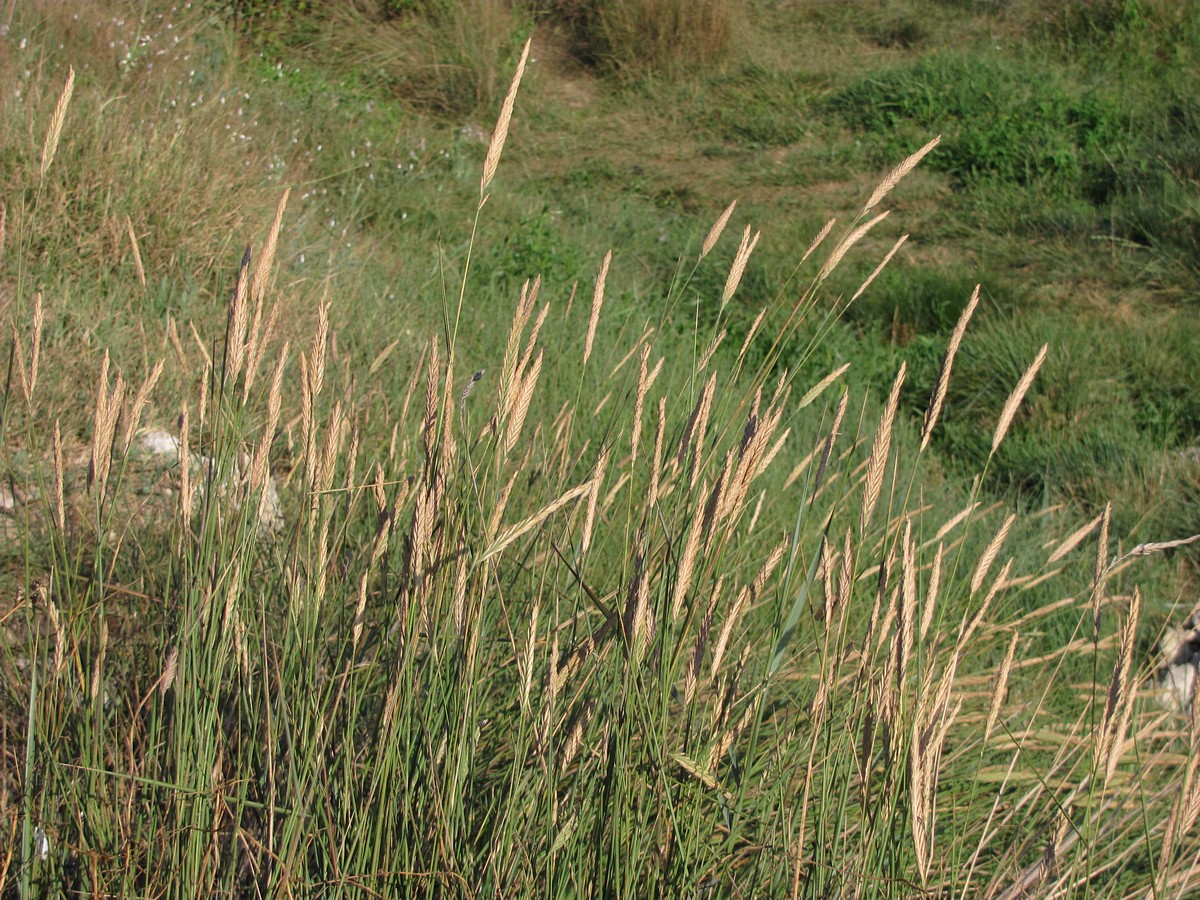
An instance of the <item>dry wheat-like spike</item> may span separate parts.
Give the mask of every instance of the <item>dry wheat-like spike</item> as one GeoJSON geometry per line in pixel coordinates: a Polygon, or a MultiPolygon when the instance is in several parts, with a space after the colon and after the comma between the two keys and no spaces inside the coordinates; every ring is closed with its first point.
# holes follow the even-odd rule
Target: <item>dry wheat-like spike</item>
{"type": "Polygon", "coordinates": [[[696,368],[697,374],[704,372],[707,368],[714,354],[727,335],[727,330],[722,328],[712,339],[700,358],[696,368]]]}
{"type": "Polygon", "coordinates": [[[89,485],[98,484],[100,495],[104,493],[110,468],[115,438],[115,431],[125,392],[125,385],[122,377],[118,374],[110,392],[108,384],[109,357],[106,350],[101,370],[94,417],[91,462],[88,481],[89,485]]]}
{"type": "Polygon", "coordinates": [[[581,541],[581,555],[586,554],[591,542],[598,503],[601,489],[609,462],[611,451],[610,447],[606,446],[602,449],[593,471],[585,516],[583,533],[581,541]]]}
{"type": "Polygon", "coordinates": [[[163,671],[158,683],[158,689],[161,696],[165,696],[169,692],[173,685],[177,674],[179,650],[176,644],[169,649],[165,662],[163,671]]]}
{"type": "Polygon", "coordinates": [[[1047,560],[1047,564],[1051,564],[1061,559],[1079,545],[1101,523],[1105,513],[1101,513],[1088,523],[1078,529],[1060,543],[1047,560]]]}
{"type": "Polygon", "coordinates": [[[977,501],[971,503],[941,526],[933,538],[932,541],[941,541],[951,531],[971,515],[981,504],[977,501]]]}
{"type": "Polygon", "coordinates": [[[922,159],[940,143],[941,138],[940,134],[911,155],[894,168],[880,183],[876,188],[861,211],[863,215],[869,211],[885,198],[901,179],[907,175],[922,159]]]}
{"type": "Polygon", "coordinates": [[[831,218],[825,224],[810,244],[802,256],[800,263],[801,266],[807,259],[821,244],[831,231],[836,222],[836,218],[831,218]]]}
{"type": "Polygon", "coordinates": [[[491,544],[476,560],[477,565],[500,553],[520,537],[539,526],[552,515],[573,501],[586,494],[594,487],[591,479],[567,491],[549,505],[511,527],[491,544]]]}
{"type": "Polygon", "coordinates": [[[980,286],[977,285],[956,324],[945,352],[929,405],[925,413],[920,450],[924,452],[929,442],[934,428],[942,410],[955,357],[965,333],[966,328],[979,300],[980,286]]]}
{"type": "Polygon", "coordinates": [[[583,365],[586,366],[591,354],[592,350],[600,313],[603,303],[606,281],[612,257],[611,248],[606,254],[597,277],[593,294],[593,299],[587,328],[583,358],[583,365]]]}
{"type": "Polygon", "coordinates": [[[165,360],[160,358],[151,371],[149,376],[139,389],[135,397],[126,420],[120,445],[124,451],[129,451],[146,405],[164,369],[165,360]]]}
{"type": "Polygon", "coordinates": [[[916,622],[917,594],[917,571],[915,549],[913,544],[911,517],[906,517],[902,539],[901,562],[901,587],[899,600],[895,643],[896,655],[896,684],[901,689],[907,678],[916,622]]]}
{"type": "Polygon", "coordinates": [[[735,292],[743,275],[747,262],[762,233],[757,231],[751,239],[751,228],[748,224],[744,231],[742,239],[730,269],[722,294],[720,308],[723,311],[735,292]]]}
{"type": "Polygon", "coordinates": [[[181,518],[185,527],[189,527],[192,509],[192,491],[190,457],[190,431],[189,410],[186,402],[182,409],[179,421],[179,429],[180,503],[181,518]]]}
{"type": "Polygon", "coordinates": [[[42,292],[38,291],[35,296],[33,316],[33,332],[31,342],[31,349],[28,390],[26,395],[28,401],[32,398],[38,379],[41,347],[44,324],[44,309],[42,292]]]}
{"type": "Polygon", "coordinates": [[[808,468],[824,445],[825,441],[823,439],[818,445],[811,450],[800,462],[796,464],[786,478],[782,489],[785,491],[795,483],[808,468]]]}
{"type": "Polygon", "coordinates": [[[848,406],[848,390],[844,390],[836,409],[834,419],[828,436],[825,440],[814,484],[814,492],[819,491],[822,485],[827,465],[837,438],[840,432],[840,428],[848,406]]]}
{"type": "Polygon", "coordinates": [[[277,204],[273,220],[255,270],[252,282],[252,299],[260,310],[265,294],[268,280],[273,267],[284,213],[290,194],[290,189],[286,187],[277,204]]]}
{"type": "Polygon", "coordinates": [[[736,358],[737,362],[741,362],[757,333],[761,325],[767,311],[767,307],[765,305],[759,312],[747,333],[743,343],[736,358]]]}
{"type": "Polygon", "coordinates": [[[850,367],[852,363],[846,363],[827,375],[805,393],[799,402],[797,410],[806,408],[822,394],[829,386],[843,375],[850,367]]]}
{"type": "Polygon", "coordinates": [[[1032,363],[1021,377],[1005,404],[1000,415],[994,436],[990,453],[994,454],[998,448],[1011,424],[1016,412],[1045,359],[1048,349],[1048,344],[1044,344],[1032,363]]]}
{"type": "Polygon", "coordinates": [[[132,253],[136,275],[140,285],[144,290],[146,287],[146,280],[144,267],[136,234],[130,217],[126,215],[126,225],[132,253]]]}
{"type": "Polygon", "coordinates": [[[648,381],[648,361],[651,350],[650,344],[641,347],[638,382],[635,398],[631,436],[631,454],[630,465],[636,464],[640,439],[644,401],[649,386],[648,381]]]}
{"type": "Polygon", "coordinates": [[[983,621],[999,591],[1007,585],[1008,576],[1014,561],[1010,558],[1005,564],[987,592],[979,608],[971,618],[962,622],[956,646],[956,653],[960,653],[968,641],[983,621]]]}
{"type": "Polygon", "coordinates": [[[44,180],[56,154],[68,106],[74,89],[75,73],[73,67],[69,66],[67,78],[63,89],[53,111],[42,149],[39,179],[44,180]]]}
{"type": "Polygon", "coordinates": [[[897,376],[882,415],[870,454],[860,513],[860,533],[864,533],[876,507],[879,498],[890,447],[893,426],[901,389],[906,375],[906,362],[902,362],[897,376]]]}
{"type": "Polygon", "coordinates": [[[860,286],[852,297],[849,303],[852,304],[865,292],[870,285],[891,260],[899,249],[908,240],[909,234],[904,234],[898,239],[876,267],[860,286]]]}
{"type": "Polygon", "coordinates": [[[1101,522],[1097,545],[1097,554],[1093,579],[1093,584],[1090,601],[1093,614],[1094,632],[1098,637],[1101,620],[1101,605],[1104,589],[1104,585],[1107,572],[1109,532],[1111,520],[1111,502],[1108,502],[1101,515],[1101,522]]]}
{"type": "Polygon", "coordinates": [[[1120,631],[1118,656],[1109,690],[1097,752],[1097,770],[1102,772],[1102,786],[1107,787],[1123,755],[1129,723],[1132,714],[1134,695],[1130,685],[1133,663],[1133,653],[1141,602],[1140,591],[1135,585],[1127,618],[1120,631]]]}
{"type": "Polygon", "coordinates": [[[704,458],[704,444],[707,434],[707,427],[716,388],[716,373],[714,372],[710,377],[703,390],[695,421],[695,427],[691,437],[693,447],[692,464],[689,479],[690,486],[694,488],[699,478],[704,458]]]}
{"type": "Polygon", "coordinates": [[[610,379],[617,375],[629,360],[633,358],[635,354],[639,353],[643,344],[651,337],[656,330],[654,326],[648,326],[643,334],[637,339],[629,350],[621,360],[613,367],[608,376],[610,379]]]}
{"type": "Polygon", "coordinates": [[[228,316],[227,342],[225,352],[226,378],[231,382],[236,381],[242,370],[245,358],[247,333],[250,312],[249,307],[249,293],[251,250],[247,244],[236,278],[235,288],[231,298],[228,316]]]}
{"type": "Polygon", "coordinates": [[[693,647],[691,663],[685,673],[684,688],[684,706],[690,706],[694,698],[703,661],[715,613],[722,591],[725,576],[719,576],[711,594],[705,615],[700,624],[693,647]]]}
{"type": "Polygon", "coordinates": [[[1020,636],[1019,632],[1014,631],[1005,657],[999,670],[990,703],[984,731],[983,742],[986,745],[990,738],[999,717],[1000,710],[1007,692],[1008,679],[1012,668],[1020,636]]]}
{"type": "Polygon", "coordinates": [[[939,591],[943,564],[944,550],[944,545],[939,541],[931,571],[930,579],[925,601],[919,633],[921,642],[925,641],[932,623],[939,591]]]}
{"type": "Polygon", "coordinates": [[[885,211],[852,231],[848,236],[838,243],[819,272],[816,281],[821,282],[835,269],[847,252],[873,228],[887,217],[889,213],[885,211]]]}
{"type": "Polygon", "coordinates": [[[520,708],[526,716],[531,716],[529,698],[532,686],[536,647],[537,628],[540,612],[540,601],[535,598],[530,615],[529,623],[524,654],[519,652],[516,663],[521,685],[520,708]]]}
{"type": "Polygon", "coordinates": [[[102,677],[109,635],[107,619],[102,617],[100,621],[100,630],[99,649],[94,663],[90,687],[90,695],[94,702],[100,698],[102,690],[102,677]]]}
{"type": "Polygon", "coordinates": [[[55,522],[60,533],[65,532],[65,474],[63,460],[62,443],[59,419],[55,419],[54,429],[52,441],[55,514],[55,522]]]}
{"type": "Polygon", "coordinates": [[[658,403],[658,412],[655,431],[654,446],[650,487],[648,495],[648,505],[652,507],[658,502],[661,483],[663,446],[666,414],[666,399],[660,397],[658,403]]]}
{"type": "Polygon", "coordinates": [[[531,402],[535,390],[542,366],[544,351],[539,349],[530,369],[522,381],[519,392],[515,396],[512,412],[509,419],[504,448],[506,453],[511,452],[519,439],[531,402]]]}
{"type": "Polygon", "coordinates": [[[729,219],[737,204],[737,200],[735,198],[714,223],[704,241],[702,247],[698,260],[702,260],[710,252],[717,242],[727,224],[729,219]]]}
{"type": "Polygon", "coordinates": [[[673,589],[671,605],[671,618],[673,622],[678,621],[687,593],[690,588],[698,552],[703,534],[704,519],[701,510],[697,510],[692,520],[685,542],[673,589]]]}
{"type": "Polygon", "coordinates": [[[1016,518],[1016,514],[1010,514],[1005,520],[995,534],[978,561],[970,582],[970,591],[972,595],[978,591],[1005,540],[1010,529],[1016,518]]]}
{"type": "Polygon", "coordinates": [[[501,111],[486,154],[480,186],[480,195],[484,195],[494,176],[507,136],[517,93],[529,54],[531,42],[531,37],[525,43],[509,90],[502,104],[501,111]]]}
{"type": "Polygon", "coordinates": [[[499,395],[497,410],[498,420],[502,421],[508,418],[514,395],[519,388],[518,353],[521,336],[530,316],[540,285],[540,279],[535,279],[531,287],[529,280],[522,285],[520,297],[513,317],[503,359],[498,387],[499,395]]]}

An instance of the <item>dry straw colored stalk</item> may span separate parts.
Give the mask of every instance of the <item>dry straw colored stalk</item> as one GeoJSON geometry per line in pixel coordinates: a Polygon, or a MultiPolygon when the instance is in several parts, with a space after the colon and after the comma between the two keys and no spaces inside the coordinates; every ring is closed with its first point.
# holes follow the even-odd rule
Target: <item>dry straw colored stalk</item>
{"type": "Polygon", "coordinates": [[[135,273],[138,279],[140,285],[144,290],[146,286],[146,280],[144,267],[136,234],[130,217],[126,215],[126,225],[135,267],[135,273]]]}
{"type": "Polygon", "coordinates": [[[531,39],[528,39],[525,43],[509,90],[503,102],[501,110],[485,159],[479,192],[484,195],[494,177],[507,136],[517,93],[530,51],[531,39]]]}
{"type": "Polygon", "coordinates": [[[852,231],[848,236],[838,243],[819,272],[817,278],[818,282],[823,281],[837,266],[848,251],[871,230],[889,215],[886,210],[852,231]]]}
{"type": "Polygon", "coordinates": [[[1124,753],[1127,732],[1133,708],[1134,692],[1131,688],[1134,646],[1141,602],[1139,589],[1135,586],[1127,618],[1120,631],[1118,656],[1109,691],[1101,731],[1100,740],[1097,745],[1096,768],[1102,775],[1102,782],[1105,787],[1109,784],[1124,753]]]}
{"type": "Polygon", "coordinates": [[[845,363],[839,368],[827,375],[807,392],[803,396],[799,402],[797,409],[804,409],[817,399],[830,385],[844,374],[850,367],[852,363],[845,363]]]}
{"type": "Polygon", "coordinates": [[[1001,708],[1006,695],[1008,679],[1012,668],[1020,636],[1018,632],[1014,631],[1007,651],[998,673],[990,704],[985,726],[983,739],[984,745],[988,742],[998,721],[1001,708]]]}
{"type": "Polygon", "coordinates": [[[925,451],[943,406],[954,360],[971,317],[979,301],[980,286],[977,284],[953,331],[946,351],[943,357],[941,366],[924,420],[922,431],[920,450],[925,451]]]}
{"type": "Polygon", "coordinates": [[[39,178],[44,180],[56,154],[64,123],[66,112],[74,90],[75,75],[73,67],[69,67],[66,82],[53,111],[42,149],[39,178]]]}
{"type": "Polygon", "coordinates": [[[836,218],[830,218],[825,224],[810,244],[802,256],[800,263],[802,265],[807,259],[819,246],[830,233],[836,222],[836,218]]]}
{"type": "Polygon", "coordinates": [[[1005,520],[995,534],[978,561],[970,582],[970,591],[972,595],[977,592],[985,579],[991,566],[995,560],[1016,518],[1016,514],[1010,514],[1005,520]]]}
{"type": "Polygon", "coordinates": [[[703,243],[701,251],[698,259],[701,260],[709,253],[718,241],[730,218],[738,202],[734,199],[714,223],[703,243]]]}
{"type": "Polygon", "coordinates": [[[864,532],[871,519],[879,498],[890,447],[893,426],[901,389],[906,375],[906,364],[903,361],[884,409],[871,451],[864,489],[860,514],[860,533],[864,532]]]}
{"type": "Polygon", "coordinates": [[[751,228],[748,224],[745,229],[737,252],[735,256],[722,293],[720,307],[723,311],[735,292],[743,275],[747,262],[762,233],[757,231],[751,239],[751,228]]]}
{"type": "Polygon", "coordinates": [[[894,168],[878,185],[862,209],[861,213],[865,214],[873,208],[885,198],[902,178],[912,171],[921,160],[940,143],[941,137],[940,135],[933,139],[894,168]]]}
{"type": "Polygon", "coordinates": [[[593,489],[593,482],[590,480],[571,489],[544,508],[511,527],[491,544],[477,560],[477,565],[500,553],[520,537],[540,525],[553,514],[593,489]]]}
{"type": "Polygon", "coordinates": [[[1051,564],[1061,559],[1074,549],[1093,531],[1100,525],[1104,517],[1104,513],[1101,513],[1088,523],[1080,528],[1062,541],[1059,546],[1055,549],[1047,560],[1047,564],[1051,564]]]}
{"type": "Polygon", "coordinates": [[[990,453],[994,454],[1005,436],[1025,395],[1032,383],[1045,359],[1048,349],[1048,344],[1044,344],[1032,363],[1021,377],[1005,404],[1000,415],[994,436],[990,453]]]}
{"type": "Polygon", "coordinates": [[[599,316],[603,303],[606,281],[612,257],[612,252],[610,249],[606,254],[597,277],[594,290],[592,304],[587,328],[583,358],[583,365],[586,366],[592,352],[599,316]]]}
{"type": "Polygon", "coordinates": [[[892,247],[868,277],[860,286],[849,302],[852,303],[858,299],[886,266],[900,248],[907,241],[909,234],[904,234],[896,241],[892,247]]]}

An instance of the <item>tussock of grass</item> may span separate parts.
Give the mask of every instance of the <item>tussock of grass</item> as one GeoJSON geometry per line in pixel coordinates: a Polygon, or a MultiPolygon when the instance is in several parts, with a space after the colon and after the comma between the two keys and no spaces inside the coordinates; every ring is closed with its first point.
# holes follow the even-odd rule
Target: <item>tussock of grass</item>
{"type": "MultiPolygon", "coordinates": [[[[973,297],[952,333],[921,430],[902,415],[911,386],[903,361],[867,392],[847,381],[847,367],[813,368],[840,302],[824,296],[839,267],[860,255],[905,164],[870,195],[857,219],[823,227],[797,264],[796,289],[767,299],[736,340],[729,336],[759,233],[726,210],[650,316],[616,297],[621,251],[597,259],[595,283],[561,293],[532,276],[487,323],[496,334],[495,363],[480,368],[469,327],[481,316],[472,261],[503,185],[504,141],[516,80],[458,217],[474,222],[442,295],[441,327],[358,347],[329,296],[303,310],[278,249],[297,222],[295,193],[281,188],[258,216],[250,253],[212,264],[223,304],[193,322],[147,321],[144,365],[99,353],[75,410],[49,384],[49,362],[82,351],[79,332],[49,328],[68,299],[34,291],[29,248],[60,242],[61,215],[39,189],[52,178],[68,193],[74,133],[100,100],[76,83],[53,158],[21,170],[30,205],[7,226],[15,277],[7,284],[10,370],[2,433],[7,480],[26,489],[10,518],[9,597],[0,656],[4,881],[24,895],[369,892],[390,896],[681,895],[829,896],[839,892],[965,895],[1187,893],[1199,876],[1186,839],[1200,811],[1196,718],[1171,717],[1145,701],[1137,561],[1181,543],[1120,548],[1109,511],[1084,529],[1061,510],[1014,514],[940,482],[930,449],[968,355],[973,297]],[[140,427],[156,409],[173,423],[175,466],[149,482],[135,456],[140,427]],[[694,284],[711,284],[709,317],[691,320],[693,352],[682,351],[674,315],[694,284]],[[282,499],[282,527],[263,527],[275,490],[282,499]]],[[[1025,426],[1020,411],[1053,358],[1033,346],[997,379],[998,417],[984,428],[983,476],[1025,426]]],[[[41,148],[61,85],[35,108],[41,148]]],[[[127,284],[141,284],[126,226],[127,284]]]]}

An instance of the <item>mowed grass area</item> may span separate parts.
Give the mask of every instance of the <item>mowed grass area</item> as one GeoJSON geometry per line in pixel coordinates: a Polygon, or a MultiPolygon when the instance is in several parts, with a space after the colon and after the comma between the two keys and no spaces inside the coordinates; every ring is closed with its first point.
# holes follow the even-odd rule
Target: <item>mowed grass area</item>
{"type": "Polygon", "coordinates": [[[0,882],[6,895],[736,896],[1185,896],[1196,890],[1200,716],[1158,703],[1156,641],[1192,609],[1195,470],[1194,328],[1196,179],[1191,147],[1197,14],[1170,5],[1075,3],[1049,15],[1019,4],[461,3],[305,7],[290,3],[13,5],[4,38],[2,281],[8,360],[0,433],[5,488],[0,882]]]}

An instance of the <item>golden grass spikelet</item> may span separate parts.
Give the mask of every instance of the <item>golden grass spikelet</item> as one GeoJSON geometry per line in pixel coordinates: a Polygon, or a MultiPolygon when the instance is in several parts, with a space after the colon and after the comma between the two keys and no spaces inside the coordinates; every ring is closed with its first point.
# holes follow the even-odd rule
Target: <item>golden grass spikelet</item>
{"type": "Polygon", "coordinates": [[[1107,570],[1109,533],[1111,520],[1111,501],[1105,507],[1101,515],[1100,531],[1097,542],[1097,555],[1094,569],[1092,590],[1090,599],[1093,616],[1094,634],[1098,636],[1101,622],[1101,607],[1107,570]]]}
{"type": "Polygon", "coordinates": [[[899,164],[886,176],[875,189],[860,213],[865,214],[873,208],[887,196],[900,180],[913,170],[920,161],[940,143],[940,135],[930,141],[899,164]]]}
{"type": "Polygon", "coordinates": [[[500,114],[486,154],[480,186],[480,195],[484,195],[494,177],[508,133],[516,97],[529,54],[531,43],[531,38],[525,42],[512,82],[503,102],[500,114]]]}
{"type": "Polygon", "coordinates": [[[37,383],[40,365],[40,355],[44,323],[44,308],[42,291],[38,291],[35,296],[34,308],[32,321],[33,329],[31,344],[30,361],[27,385],[24,379],[24,371],[22,371],[22,383],[27,403],[31,402],[37,383]]]}
{"type": "Polygon", "coordinates": [[[926,411],[922,430],[920,450],[925,451],[942,410],[954,361],[969,321],[979,302],[980,286],[976,285],[967,305],[958,319],[943,357],[938,376],[926,411]]]}
{"type": "Polygon", "coordinates": [[[118,374],[110,392],[108,383],[109,357],[107,350],[103,359],[98,388],[93,425],[93,437],[88,482],[89,487],[98,483],[99,494],[103,495],[107,484],[115,438],[115,431],[125,392],[125,385],[122,377],[118,374]]]}
{"type": "Polygon", "coordinates": [[[539,349],[530,369],[522,380],[519,392],[515,396],[512,412],[509,418],[504,447],[506,453],[510,453],[519,439],[532,399],[542,367],[543,357],[543,350],[539,349]]]}
{"type": "Polygon", "coordinates": [[[741,363],[753,340],[756,336],[767,311],[767,307],[765,305],[759,312],[747,333],[743,343],[736,358],[737,362],[741,363]]]}
{"type": "Polygon", "coordinates": [[[54,507],[55,523],[61,535],[65,530],[65,475],[63,459],[63,451],[60,426],[60,422],[56,418],[52,439],[54,494],[54,507]]]}
{"type": "Polygon", "coordinates": [[[517,354],[520,344],[520,339],[533,308],[540,286],[540,278],[533,281],[532,286],[528,280],[522,284],[520,297],[513,318],[502,364],[499,385],[498,420],[506,420],[509,414],[513,396],[519,389],[517,354]]]}
{"type": "Polygon", "coordinates": [[[235,383],[241,373],[245,359],[247,332],[249,320],[249,293],[251,249],[247,246],[238,272],[228,314],[227,337],[225,351],[225,370],[223,374],[229,383],[235,383]]]}
{"type": "Polygon", "coordinates": [[[146,281],[145,272],[139,245],[135,231],[130,217],[126,215],[125,220],[126,228],[129,239],[135,269],[135,273],[139,283],[143,290],[146,288],[146,281]]]}
{"type": "Polygon", "coordinates": [[[870,454],[863,494],[860,515],[860,533],[865,533],[879,499],[889,453],[893,426],[901,389],[906,375],[906,362],[902,362],[883,412],[870,454]]]}
{"type": "Polygon", "coordinates": [[[1016,514],[1009,514],[994,535],[981,556],[972,575],[970,583],[970,591],[972,595],[977,592],[985,579],[991,566],[994,562],[1016,518],[1016,514]]]}
{"type": "Polygon", "coordinates": [[[165,662],[163,671],[158,683],[158,689],[161,696],[165,696],[171,689],[177,676],[179,652],[178,646],[174,645],[169,650],[165,662]]]}
{"type": "Polygon", "coordinates": [[[870,285],[891,260],[899,249],[908,240],[909,234],[904,234],[898,239],[876,267],[860,286],[852,297],[849,303],[852,304],[865,292],[870,285]]]}
{"type": "Polygon", "coordinates": [[[916,625],[917,595],[917,571],[915,551],[912,538],[912,527],[911,518],[906,518],[902,535],[901,554],[901,585],[895,639],[897,688],[902,689],[907,676],[916,625]]]}
{"type": "Polygon", "coordinates": [[[75,74],[73,67],[69,66],[66,82],[53,111],[42,148],[39,178],[43,181],[56,155],[64,123],[66,112],[74,90],[75,74]]]}
{"type": "Polygon", "coordinates": [[[583,360],[583,365],[586,366],[592,352],[601,309],[603,304],[606,281],[613,253],[610,249],[606,254],[595,283],[592,304],[586,333],[583,360]]]}
{"type": "Polygon", "coordinates": [[[713,224],[702,245],[698,260],[702,260],[712,249],[718,241],[730,218],[737,204],[737,200],[735,198],[713,224]]]}
{"type": "Polygon", "coordinates": [[[666,414],[666,399],[660,397],[658,403],[657,418],[656,422],[650,487],[648,495],[648,506],[652,507],[656,505],[659,497],[662,469],[662,461],[666,414]]]}
{"type": "Polygon", "coordinates": [[[1048,344],[1044,344],[1029,367],[1021,377],[1006,402],[999,417],[993,439],[990,453],[994,454],[1005,436],[1025,395],[1032,383],[1045,359],[1048,349],[1048,344]]]}
{"type": "Polygon", "coordinates": [[[961,652],[970,638],[978,628],[990,610],[993,601],[1001,589],[1007,586],[1008,576],[1014,561],[1010,558],[1004,565],[986,594],[977,612],[968,621],[965,617],[960,629],[956,652],[961,652]]]}
{"type": "Polygon", "coordinates": [[[751,583],[741,590],[731,607],[726,617],[713,650],[713,654],[709,677],[715,682],[734,627],[740,619],[747,607],[757,600],[770,576],[782,558],[789,544],[786,539],[776,545],[751,583]]]}
{"type": "Polygon", "coordinates": [[[831,427],[822,449],[821,457],[814,483],[814,493],[820,490],[823,483],[828,462],[840,431],[840,428],[848,407],[848,390],[844,390],[839,400],[831,427]]]}
{"type": "Polygon", "coordinates": [[[651,350],[650,344],[642,345],[640,356],[638,382],[635,397],[631,435],[631,455],[630,462],[631,466],[636,463],[638,454],[644,404],[644,400],[649,387],[648,378],[648,361],[651,350]]]}
{"type": "Polygon", "coordinates": [[[936,602],[938,597],[942,572],[944,555],[944,544],[939,541],[931,569],[930,579],[923,608],[919,634],[922,642],[926,640],[932,623],[934,614],[937,606],[936,602]]]}
{"type": "MultiPolygon", "coordinates": [[[[594,468],[589,491],[580,550],[581,555],[585,554],[590,546],[593,533],[600,493],[610,459],[611,449],[606,446],[601,451],[594,468]]],[[[491,530],[490,534],[496,533],[491,530]]]]}
{"type": "Polygon", "coordinates": [[[836,222],[836,218],[831,218],[825,224],[810,244],[802,256],[800,263],[802,265],[808,258],[821,244],[831,231],[836,222]]]}
{"type": "Polygon", "coordinates": [[[697,509],[692,519],[684,545],[673,588],[671,606],[671,617],[673,622],[678,621],[688,592],[690,589],[703,533],[704,517],[701,510],[697,509]]]}
{"type": "Polygon", "coordinates": [[[286,187],[277,204],[274,217],[256,267],[252,282],[252,297],[257,309],[261,310],[270,274],[274,264],[283,217],[290,194],[290,189],[286,187]]]}
{"type": "Polygon", "coordinates": [[[805,393],[799,402],[797,410],[806,408],[820,396],[830,385],[841,377],[850,368],[851,363],[847,362],[832,372],[827,375],[805,393]]]}
{"type": "Polygon", "coordinates": [[[535,598],[530,615],[524,653],[519,653],[516,662],[521,685],[520,707],[524,715],[531,717],[529,698],[531,692],[535,662],[537,628],[540,612],[540,602],[535,598]]]}
{"type": "Polygon", "coordinates": [[[713,356],[727,335],[727,330],[723,328],[712,338],[708,346],[702,354],[696,366],[696,373],[699,374],[706,370],[713,356]]]}
{"type": "Polygon", "coordinates": [[[745,229],[737,252],[735,256],[722,293],[720,308],[723,311],[735,292],[743,275],[747,262],[759,239],[761,232],[756,232],[751,239],[751,229],[748,224],[745,229]]]}
{"type": "Polygon", "coordinates": [[[1118,655],[1109,690],[1100,736],[1096,751],[1096,769],[1101,773],[1103,786],[1107,787],[1123,756],[1128,728],[1133,708],[1134,693],[1131,687],[1134,648],[1141,603],[1140,590],[1135,586],[1131,600],[1128,615],[1120,630],[1118,655]]]}
{"type": "Polygon", "coordinates": [[[94,662],[90,686],[90,696],[93,701],[100,700],[103,689],[103,673],[109,636],[107,618],[101,617],[100,626],[99,647],[94,662]]]}
{"type": "Polygon", "coordinates": [[[130,411],[126,419],[122,435],[121,446],[126,453],[132,445],[133,440],[140,423],[145,407],[163,371],[165,360],[159,359],[148,376],[139,389],[132,403],[130,411]]]}
{"type": "Polygon", "coordinates": [[[192,508],[192,494],[190,452],[190,426],[188,406],[184,403],[180,418],[179,455],[180,477],[180,513],[185,529],[190,527],[190,523],[192,508]]]}
{"type": "Polygon", "coordinates": [[[573,501],[589,492],[593,487],[593,482],[590,480],[572,488],[541,510],[512,526],[493,542],[476,560],[476,564],[480,564],[501,552],[523,535],[540,525],[552,515],[573,501]]]}
{"type": "Polygon", "coordinates": [[[998,721],[1001,707],[1006,696],[1008,680],[1013,664],[1020,637],[1020,633],[1014,630],[1005,657],[998,672],[990,703],[984,731],[983,742],[986,746],[998,721]]]}
{"type": "Polygon", "coordinates": [[[840,242],[836,245],[819,272],[816,280],[820,282],[825,280],[843,259],[847,252],[878,224],[886,218],[889,213],[885,211],[852,231],[840,242]]]}

